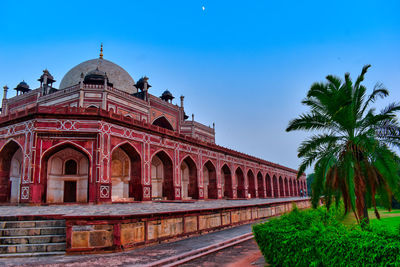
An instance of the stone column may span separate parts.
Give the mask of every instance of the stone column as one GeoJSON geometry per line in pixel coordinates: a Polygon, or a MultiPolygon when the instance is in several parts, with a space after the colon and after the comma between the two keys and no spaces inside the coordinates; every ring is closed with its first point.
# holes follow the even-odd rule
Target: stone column
{"type": "Polygon", "coordinates": [[[3,88],[4,90],[3,96],[2,107],[2,115],[4,116],[8,114],[7,109],[7,93],[9,88],[8,88],[6,84],[3,88]]]}

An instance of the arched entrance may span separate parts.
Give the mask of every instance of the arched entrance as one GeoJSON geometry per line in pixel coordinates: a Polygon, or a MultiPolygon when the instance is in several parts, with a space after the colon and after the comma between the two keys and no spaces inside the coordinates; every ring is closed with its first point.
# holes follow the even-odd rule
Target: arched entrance
{"type": "Polygon", "coordinates": [[[168,120],[163,116],[158,118],[153,122],[153,126],[154,125],[173,131],[174,130],[172,126],[168,120]]]}
{"type": "Polygon", "coordinates": [[[44,200],[48,203],[73,203],[77,202],[84,203],[88,201],[89,166],[89,159],[85,154],[73,146],[66,145],[62,147],[57,148],[54,152],[43,158],[42,163],[45,170],[46,199],[44,200]]]}
{"type": "Polygon", "coordinates": [[[151,172],[152,194],[152,199],[163,199],[172,200],[174,199],[173,176],[173,164],[171,158],[163,150],[153,156],[151,163],[151,172]]]}
{"type": "Polygon", "coordinates": [[[274,197],[279,197],[280,195],[278,181],[277,177],[274,174],[273,179],[273,183],[274,197]]]}
{"type": "Polygon", "coordinates": [[[244,175],[242,169],[239,167],[238,167],[235,172],[236,179],[237,183],[237,197],[240,198],[246,198],[245,189],[245,184],[244,175]]]}
{"type": "Polygon", "coordinates": [[[261,198],[267,197],[265,195],[265,194],[263,178],[263,174],[262,176],[261,172],[258,172],[257,177],[258,193],[258,197],[261,198]]]}
{"type": "Polygon", "coordinates": [[[208,161],[204,164],[203,169],[203,173],[204,193],[204,199],[217,199],[218,197],[217,182],[216,171],[215,167],[212,163],[211,161],[208,161]]]}
{"type": "Polygon", "coordinates": [[[269,175],[270,174],[266,174],[266,191],[267,197],[272,197],[272,190],[271,179],[269,175]]]}
{"type": "Polygon", "coordinates": [[[23,161],[23,155],[22,150],[18,143],[14,141],[9,141],[3,148],[0,153],[0,202],[10,202],[15,203],[19,202],[20,185],[21,181],[23,161]]]}
{"type": "Polygon", "coordinates": [[[129,183],[131,178],[130,174],[131,176],[130,167],[131,169],[129,156],[119,147],[112,152],[111,165],[111,170],[112,192],[112,201],[120,201],[129,198],[129,183]]]}
{"type": "Polygon", "coordinates": [[[293,196],[293,190],[294,192],[293,187],[292,179],[290,179],[289,182],[289,196],[293,196]]]}
{"type": "Polygon", "coordinates": [[[284,185],[282,177],[279,177],[279,197],[283,197],[285,196],[284,191],[284,185]]]}
{"type": "Polygon", "coordinates": [[[221,170],[221,175],[222,179],[221,180],[221,184],[223,195],[223,197],[228,198],[233,198],[232,181],[232,177],[231,172],[229,168],[226,164],[224,164],[221,170]]]}
{"type": "Polygon", "coordinates": [[[143,196],[141,183],[141,159],[140,155],[132,145],[128,143],[125,143],[113,149],[112,154],[111,168],[112,190],[112,200],[114,201],[131,199],[138,200],[142,200],[143,196]]]}
{"type": "Polygon", "coordinates": [[[182,161],[181,166],[181,171],[182,193],[182,199],[198,199],[199,197],[198,191],[197,170],[196,165],[192,158],[188,156],[182,161]]]}
{"type": "Polygon", "coordinates": [[[249,170],[247,174],[249,188],[248,186],[248,194],[250,194],[250,198],[256,198],[256,191],[255,178],[252,170],[249,170]]]}

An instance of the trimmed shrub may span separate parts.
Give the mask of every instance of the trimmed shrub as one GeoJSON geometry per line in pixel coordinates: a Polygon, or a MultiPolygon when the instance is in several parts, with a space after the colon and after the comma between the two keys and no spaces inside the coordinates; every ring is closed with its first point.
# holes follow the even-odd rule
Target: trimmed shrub
{"type": "Polygon", "coordinates": [[[361,230],[358,226],[349,228],[338,221],[339,214],[342,214],[340,210],[333,208],[328,212],[323,207],[315,210],[299,211],[296,207],[292,212],[281,217],[262,224],[258,224],[253,226],[254,235],[260,249],[265,258],[266,262],[274,266],[396,266],[400,265],[400,234],[379,224],[375,226],[369,226],[366,230],[361,230]]]}

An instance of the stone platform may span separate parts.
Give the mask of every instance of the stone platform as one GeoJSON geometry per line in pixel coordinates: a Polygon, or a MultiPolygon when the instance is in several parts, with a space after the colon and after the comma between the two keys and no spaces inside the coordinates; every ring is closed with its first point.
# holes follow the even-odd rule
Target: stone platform
{"type": "Polygon", "coordinates": [[[63,205],[41,206],[0,206],[0,217],[2,221],[13,220],[17,221],[26,220],[34,220],[39,218],[52,219],[65,219],[66,231],[66,253],[71,254],[110,252],[121,251],[151,244],[169,241],[210,232],[249,223],[282,214],[291,210],[294,202],[300,208],[307,208],[311,206],[308,198],[296,198],[232,200],[221,200],[186,202],[170,202],[164,203],[148,202],[120,204],[88,205],[63,205]]]}
{"type": "Polygon", "coordinates": [[[77,215],[81,216],[102,215],[133,215],[148,214],[183,211],[200,210],[206,210],[218,208],[227,208],[251,205],[270,204],[302,200],[307,198],[295,197],[291,197],[287,198],[276,198],[232,200],[218,200],[190,201],[185,202],[181,201],[161,202],[147,202],[129,203],[107,204],[96,205],[90,204],[48,205],[50,206],[0,206],[0,217],[16,216],[42,215],[40,216],[63,215],[72,216],[77,215]]]}

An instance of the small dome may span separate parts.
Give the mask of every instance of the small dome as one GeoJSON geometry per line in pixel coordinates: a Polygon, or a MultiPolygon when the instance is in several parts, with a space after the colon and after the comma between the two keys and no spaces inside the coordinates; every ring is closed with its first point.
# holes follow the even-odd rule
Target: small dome
{"type": "Polygon", "coordinates": [[[39,81],[43,81],[44,79],[45,74],[47,76],[47,80],[50,81],[55,82],[54,78],[46,68],[44,71],[43,69],[43,73],[38,80],[39,81]]]}
{"type": "Polygon", "coordinates": [[[174,99],[174,96],[172,94],[169,90],[165,90],[162,94],[160,98],[166,101],[174,99]]]}
{"type": "Polygon", "coordinates": [[[60,89],[62,89],[73,86],[79,84],[81,78],[81,73],[88,75],[92,71],[98,69],[99,71],[107,74],[108,81],[113,84],[114,87],[118,89],[126,92],[131,94],[137,92],[134,81],[130,75],[122,68],[116,64],[110,61],[104,59],[98,58],[100,59],[94,59],[83,62],[72,68],[63,78],[60,84],[60,89]]]}
{"type": "Polygon", "coordinates": [[[24,80],[18,84],[16,88],[13,88],[17,91],[23,92],[24,93],[30,91],[29,86],[24,80]]]}
{"type": "Polygon", "coordinates": [[[147,90],[151,87],[152,87],[148,82],[149,78],[147,76],[143,76],[145,77],[140,78],[135,85],[136,88],[142,90],[146,89],[147,90]]]}
{"type": "Polygon", "coordinates": [[[23,89],[28,90],[29,88],[29,86],[24,80],[18,84],[16,88],[17,90],[17,88],[19,89],[23,89]]]}
{"type": "MultiPolygon", "coordinates": [[[[96,69],[88,72],[84,77],[84,83],[87,84],[104,84],[104,80],[108,79],[107,75],[105,72],[101,71],[97,68],[96,69]]],[[[109,83],[107,83],[110,85],[113,85],[109,83]]]]}

